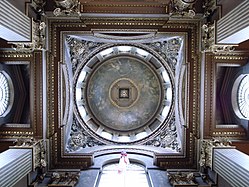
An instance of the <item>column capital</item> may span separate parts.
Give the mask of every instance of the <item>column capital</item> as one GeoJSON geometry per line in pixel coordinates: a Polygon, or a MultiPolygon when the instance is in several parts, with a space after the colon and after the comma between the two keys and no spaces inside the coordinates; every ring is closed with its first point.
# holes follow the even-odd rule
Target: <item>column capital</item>
{"type": "Polygon", "coordinates": [[[202,140],[201,145],[200,159],[199,163],[201,167],[207,168],[208,167],[212,169],[213,159],[213,149],[216,148],[236,148],[233,146],[231,146],[231,142],[228,138],[224,137],[219,137],[221,138],[206,139],[202,140]]]}

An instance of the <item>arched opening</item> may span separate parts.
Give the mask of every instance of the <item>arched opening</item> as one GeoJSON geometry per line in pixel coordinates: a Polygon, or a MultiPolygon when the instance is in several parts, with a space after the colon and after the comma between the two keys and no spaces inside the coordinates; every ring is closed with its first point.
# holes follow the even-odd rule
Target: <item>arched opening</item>
{"type": "Polygon", "coordinates": [[[139,187],[151,187],[148,175],[147,176],[146,168],[140,164],[136,163],[130,163],[127,167],[126,171],[121,173],[118,172],[119,164],[120,163],[112,163],[104,166],[99,177],[98,187],[139,187]]]}

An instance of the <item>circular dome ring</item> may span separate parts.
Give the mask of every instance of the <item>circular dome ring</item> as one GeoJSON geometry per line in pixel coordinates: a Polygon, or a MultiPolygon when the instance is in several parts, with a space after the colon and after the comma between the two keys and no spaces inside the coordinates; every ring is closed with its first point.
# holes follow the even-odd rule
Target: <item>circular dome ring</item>
{"type": "Polygon", "coordinates": [[[87,58],[87,60],[83,61],[76,71],[74,82],[75,88],[74,92],[75,96],[75,112],[76,116],[84,128],[90,129],[92,135],[99,139],[106,141],[125,143],[131,143],[141,141],[150,136],[159,128],[163,128],[171,112],[174,100],[174,95],[173,91],[174,84],[172,80],[173,74],[168,66],[161,57],[143,45],[106,45],[106,48],[100,49],[87,58]],[[171,100],[167,100],[164,89],[167,83],[167,95],[170,91],[172,95],[171,100]],[[112,116],[108,117],[106,114],[110,114],[109,108],[113,109],[112,116]],[[80,78],[82,74],[84,74],[84,79],[80,78]],[[140,77],[136,75],[147,75],[140,77]],[[146,112],[149,117],[146,118],[146,112]],[[129,72],[130,68],[133,71],[129,72]],[[142,70],[146,73],[141,73],[142,70]],[[151,105],[153,106],[150,112],[151,105]],[[165,73],[167,77],[165,80],[165,73]]]}

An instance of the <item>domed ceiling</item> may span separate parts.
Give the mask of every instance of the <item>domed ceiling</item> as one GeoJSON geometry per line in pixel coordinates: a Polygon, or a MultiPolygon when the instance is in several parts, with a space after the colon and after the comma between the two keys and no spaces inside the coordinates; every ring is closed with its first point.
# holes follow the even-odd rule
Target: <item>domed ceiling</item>
{"type": "Polygon", "coordinates": [[[184,123],[182,111],[183,96],[180,91],[182,88],[184,69],[182,66],[184,58],[182,49],[184,44],[184,37],[165,34],[160,34],[156,37],[151,33],[143,33],[139,38],[136,34],[136,41],[131,40],[126,38],[112,39],[108,36],[106,40],[103,33],[95,36],[90,34],[80,35],[65,35],[65,53],[64,57],[65,65],[62,66],[63,78],[63,96],[61,102],[63,118],[63,124],[66,124],[67,128],[65,135],[66,147],[67,152],[79,152],[88,150],[92,147],[116,145],[143,145],[161,148],[164,150],[180,151],[182,138],[181,127],[184,123]]]}
{"type": "Polygon", "coordinates": [[[169,67],[161,62],[152,54],[143,49],[136,46],[119,45],[108,48],[91,57],[88,61],[76,70],[76,75],[80,75],[75,80],[76,84],[75,88],[76,98],[76,115],[83,121],[82,125],[92,130],[96,134],[107,140],[115,142],[135,142],[148,136],[161,126],[168,116],[169,111],[172,107],[172,75],[170,74],[169,67]],[[86,71],[86,67],[91,69],[90,73],[86,71]],[[83,75],[86,76],[83,80],[83,75]]]}

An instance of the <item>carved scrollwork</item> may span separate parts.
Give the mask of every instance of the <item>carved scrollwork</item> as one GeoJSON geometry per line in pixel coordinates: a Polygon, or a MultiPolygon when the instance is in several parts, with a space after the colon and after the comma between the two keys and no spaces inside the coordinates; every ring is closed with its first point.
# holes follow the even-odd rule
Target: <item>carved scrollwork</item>
{"type": "Polygon", "coordinates": [[[182,39],[180,38],[174,38],[167,41],[151,43],[152,44],[146,44],[148,45],[153,49],[158,52],[158,54],[164,58],[169,64],[173,72],[175,72],[176,67],[178,60],[179,52],[182,45],[182,39]]]}
{"type": "Polygon", "coordinates": [[[190,1],[182,0],[171,0],[171,8],[172,10],[170,14],[173,15],[177,15],[184,16],[192,18],[196,15],[195,14],[194,8],[193,8],[196,1],[197,0],[188,0],[190,1]]]}
{"type": "Polygon", "coordinates": [[[220,138],[218,138],[210,140],[202,140],[201,149],[200,161],[199,162],[200,166],[203,167],[207,168],[208,167],[212,168],[213,150],[213,148],[218,147],[231,147],[231,142],[228,138],[222,137],[220,138]]]}
{"type": "Polygon", "coordinates": [[[55,2],[57,6],[53,12],[54,15],[57,16],[79,16],[80,14],[79,7],[80,3],[79,0],[55,0],[55,2]]]}
{"type": "Polygon", "coordinates": [[[91,147],[101,145],[103,145],[104,144],[100,142],[95,139],[86,132],[82,127],[77,120],[77,119],[74,118],[71,128],[71,130],[70,137],[69,137],[66,150],[69,152],[72,152],[77,150],[81,148],[91,147]]]}
{"type": "Polygon", "coordinates": [[[17,139],[14,143],[16,148],[17,147],[27,148],[31,148],[33,149],[34,161],[34,169],[39,168],[45,168],[47,165],[46,159],[46,155],[45,140],[41,139],[42,140],[36,140],[32,138],[31,139],[19,138],[21,139],[17,139]]]}
{"type": "Polygon", "coordinates": [[[169,123],[169,125],[165,128],[167,129],[162,130],[160,134],[152,140],[149,141],[145,144],[147,145],[151,145],[156,147],[169,148],[178,152],[182,151],[181,150],[180,146],[177,139],[177,131],[175,122],[175,118],[173,118],[169,123]]]}
{"type": "Polygon", "coordinates": [[[216,0],[205,0],[203,4],[204,12],[204,17],[207,17],[213,13],[217,8],[217,4],[216,0]]]}
{"type": "Polygon", "coordinates": [[[69,36],[67,36],[66,41],[70,51],[71,60],[73,72],[77,69],[77,67],[79,64],[81,59],[83,59],[95,48],[101,45],[100,43],[97,43],[90,41],[79,40],[69,36]]]}
{"type": "Polygon", "coordinates": [[[195,177],[194,173],[190,172],[181,172],[179,171],[175,173],[168,172],[167,174],[169,179],[170,184],[174,186],[175,185],[197,185],[197,183],[195,181],[195,177]]]}
{"type": "Polygon", "coordinates": [[[69,186],[73,187],[77,184],[80,177],[80,172],[62,172],[64,173],[60,172],[61,173],[57,172],[53,172],[51,176],[51,178],[49,182],[48,186],[69,186]]]}
{"type": "Polygon", "coordinates": [[[32,0],[31,5],[31,6],[34,10],[36,12],[41,15],[42,15],[46,14],[44,12],[44,6],[46,5],[46,1],[44,0],[32,0]]]}
{"type": "Polygon", "coordinates": [[[46,31],[46,26],[45,22],[40,21],[38,22],[33,22],[32,33],[32,41],[30,42],[21,42],[13,43],[13,49],[19,52],[32,52],[35,50],[40,50],[45,49],[46,31]]]}
{"type": "Polygon", "coordinates": [[[206,52],[221,53],[228,53],[234,51],[235,48],[233,47],[236,45],[228,45],[220,44],[216,44],[215,33],[216,28],[215,27],[215,23],[212,24],[208,23],[202,25],[202,50],[206,52]]]}
{"type": "Polygon", "coordinates": [[[202,44],[203,46],[202,45],[203,50],[208,51],[212,51],[212,47],[215,43],[215,24],[214,24],[206,23],[208,24],[203,24],[201,28],[202,28],[202,44]]]}

